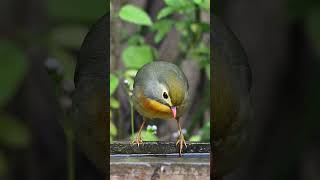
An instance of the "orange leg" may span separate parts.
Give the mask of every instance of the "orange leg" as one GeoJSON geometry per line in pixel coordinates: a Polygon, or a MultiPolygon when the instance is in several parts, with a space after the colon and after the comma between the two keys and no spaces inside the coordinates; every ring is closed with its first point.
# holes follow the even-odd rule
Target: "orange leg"
{"type": "Polygon", "coordinates": [[[137,135],[135,139],[135,140],[131,143],[136,144],[138,145],[138,148],[140,144],[144,143],[143,142],[141,138],[141,132],[145,124],[146,120],[147,119],[143,117],[143,122],[140,127],[137,135]]]}
{"type": "Polygon", "coordinates": [[[179,119],[177,119],[177,123],[179,132],[179,138],[176,143],[177,146],[179,143],[180,148],[179,155],[181,158],[182,148],[183,150],[183,146],[184,144],[186,148],[187,147],[186,142],[183,135],[181,127],[179,121],[179,119]]]}

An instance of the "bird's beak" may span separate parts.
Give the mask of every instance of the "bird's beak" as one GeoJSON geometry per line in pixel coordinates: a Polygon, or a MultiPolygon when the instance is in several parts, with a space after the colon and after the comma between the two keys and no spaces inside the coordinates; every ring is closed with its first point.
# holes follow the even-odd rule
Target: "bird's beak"
{"type": "Polygon", "coordinates": [[[172,106],[171,108],[170,106],[173,116],[173,118],[176,118],[176,114],[177,110],[176,112],[176,106],[172,106]]]}

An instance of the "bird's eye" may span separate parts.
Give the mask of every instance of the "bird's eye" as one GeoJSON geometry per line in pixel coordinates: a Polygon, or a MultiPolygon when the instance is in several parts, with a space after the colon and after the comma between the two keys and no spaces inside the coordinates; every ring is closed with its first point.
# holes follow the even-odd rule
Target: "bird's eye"
{"type": "Polygon", "coordinates": [[[167,93],[165,92],[164,91],[163,96],[166,100],[168,97],[167,93]]]}

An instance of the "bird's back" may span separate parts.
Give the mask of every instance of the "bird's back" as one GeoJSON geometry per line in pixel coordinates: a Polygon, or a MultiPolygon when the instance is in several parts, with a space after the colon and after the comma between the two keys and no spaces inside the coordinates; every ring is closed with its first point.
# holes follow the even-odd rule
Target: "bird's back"
{"type": "Polygon", "coordinates": [[[179,68],[175,65],[174,64],[163,61],[154,61],[156,62],[149,63],[145,65],[140,69],[136,75],[134,82],[134,87],[137,86],[147,86],[145,85],[151,82],[156,82],[161,81],[163,76],[171,73],[176,76],[182,81],[180,82],[184,82],[184,87],[185,85],[188,89],[188,84],[187,80],[185,76],[179,68]]]}

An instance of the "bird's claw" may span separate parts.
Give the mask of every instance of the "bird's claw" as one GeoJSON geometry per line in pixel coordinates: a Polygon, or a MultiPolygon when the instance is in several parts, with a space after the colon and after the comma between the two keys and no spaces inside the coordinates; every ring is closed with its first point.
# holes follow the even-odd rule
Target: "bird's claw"
{"type": "Polygon", "coordinates": [[[140,137],[136,137],[138,138],[134,138],[136,139],[132,141],[132,144],[137,144],[139,148],[140,143],[141,144],[143,144],[143,142],[141,138],[140,137]]]}
{"type": "Polygon", "coordinates": [[[187,148],[186,142],[183,136],[180,136],[176,143],[177,146],[179,143],[179,156],[181,157],[183,146],[183,145],[187,148]]]}

